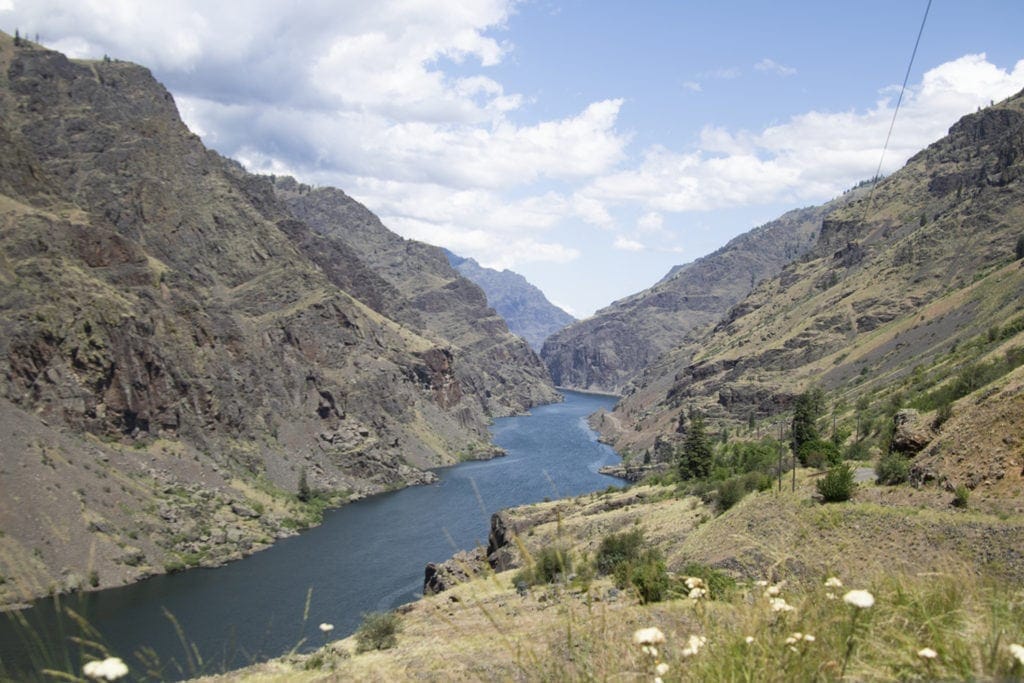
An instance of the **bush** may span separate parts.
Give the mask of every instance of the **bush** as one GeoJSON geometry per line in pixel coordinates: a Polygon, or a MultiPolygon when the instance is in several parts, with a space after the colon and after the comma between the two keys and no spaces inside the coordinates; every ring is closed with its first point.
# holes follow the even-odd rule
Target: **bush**
{"type": "Polygon", "coordinates": [[[625,588],[631,586],[637,591],[641,603],[648,603],[661,601],[667,596],[669,587],[669,579],[665,563],[660,553],[655,549],[648,549],[637,560],[619,563],[614,570],[615,583],[620,588],[625,588]]]}
{"type": "Polygon", "coordinates": [[[906,457],[899,453],[891,452],[880,458],[875,467],[876,480],[878,484],[895,485],[906,482],[909,477],[909,463],[906,457]]]}
{"type": "Polygon", "coordinates": [[[514,578],[515,583],[523,582],[530,585],[553,583],[561,576],[566,576],[572,571],[572,558],[568,549],[559,545],[545,546],[533,560],[532,564],[518,572],[514,578]]]}
{"type": "Polygon", "coordinates": [[[401,629],[400,617],[394,612],[373,612],[364,615],[362,623],[355,634],[357,645],[357,652],[366,652],[372,650],[383,650],[397,646],[397,635],[401,629]]]}
{"type": "Polygon", "coordinates": [[[961,484],[955,488],[954,497],[952,503],[953,507],[964,508],[968,506],[970,491],[965,485],[961,484]]]}
{"type": "Polygon", "coordinates": [[[688,563],[678,574],[687,577],[698,577],[702,579],[708,590],[710,599],[723,599],[728,597],[736,587],[736,581],[728,575],[721,571],[699,563],[688,563]]]}
{"type": "Polygon", "coordinates": [[[949,420],[952,415],[952,404],[947,401],[938,406],[935,417],[932,424],[934,429],[939,430],[945,422],[949,420]]]}
{"type": "Polygon", "coordinates": [[[817,490],[825,502],[839,502],[848,500],[852,495],[855,485],[853,468],[844,463],[831,468],[825,476],[816,483],[817,490]]]}
{"type": "Polygon", "coordinates": [[[611,574],[620,563],[634,561],[640,557],[644,539],[642,529],[637,528],[627,532],[611,534],[603,538],[600,545],[595,558],[595,564],[597,571],[601,574],[611,574]]]}
{"type": "Polygon", "coordinates": [[[841,455],[837,446],[830,441],[820,439],[816,439],[804,443],[800,448],[797,454],[800,461],[803,466],[820,468],[826,465],[835,465],[841,462],[841,455]]]}
{"type": "Polygon", "coordinates": [[[844,459],[849,460],[856,460],[860,461],[867,460],[870,456],[870,449],[866,440],[858,440],[849,444],[846,448],[844,454],[844,459]]]}
{"type": "Polygon", "coordinates": [[[717,504],[718,509],[723,512],[729,509],[741,500],[748,492],[741,479],[734,477],[720,483],[718,487],[717,504]]]}

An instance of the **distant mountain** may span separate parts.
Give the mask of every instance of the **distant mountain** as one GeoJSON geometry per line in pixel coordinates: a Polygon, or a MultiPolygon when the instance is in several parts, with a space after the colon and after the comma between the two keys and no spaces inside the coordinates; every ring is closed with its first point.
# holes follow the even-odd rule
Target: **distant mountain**
{"type": "Polygon", "coordinates": [[[488,303],[505,319],[511,331],[526,340],[538,353],[548,337],[575,321],[574,317],[549,302],[541,290],[530,283],[521,275],[506,269],[501,271],[480,266],[474,259],[461,257],[445,250],[447,257],[452,266],[463,276],[480,286],[486,294],[488,303]]]}
{"type": "Polygon", "coordinates": [[[715,252],[690,263],[675,267],[659,282],[650,288],[614,303],[595,314],[552,335],[544,344],[541,354],[556,384],[570,388],[620,393],[634,377],[663,353],[679,344],[690,331],[715,323],[730,307],[742,299],[758,282],[779,272],[785,264],[802,255],[813,246],[824,217],[837,208],[851,201],[858,191],[852,191],[824,205],[794,210],[777,219],[737,237],[715,252]]]}
{"type": "Polygon", "coordinates": [[[343,192],[254,175],[209,149],[182,123],[172,97],[145,68],[115,60],[73,61],[54,51],[0,33],[0,345],[0,536],[0,605],[55,591],[116,585],[151,574],[236,558],[317,519],[323,506],[435,478],[430,468],[495,454],[487,427],[491,419],[558,398],[539,357],[488,307],[482,290],[452,269],[439,249],[398,237],[343,192]]]}

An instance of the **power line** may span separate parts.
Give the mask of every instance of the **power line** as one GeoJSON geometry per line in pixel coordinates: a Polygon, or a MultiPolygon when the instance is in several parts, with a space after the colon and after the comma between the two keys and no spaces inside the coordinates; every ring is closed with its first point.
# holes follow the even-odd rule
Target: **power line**
{"type": "Polygon", "coordinates": [[[933,0],[928,0],[908,65],[883,147],[877,170],[874,176],[865,211],[865,218],[871,205],[871,200],[875,187],[878,182],[885,156],[908,83],[912,68],[933,0]]]}

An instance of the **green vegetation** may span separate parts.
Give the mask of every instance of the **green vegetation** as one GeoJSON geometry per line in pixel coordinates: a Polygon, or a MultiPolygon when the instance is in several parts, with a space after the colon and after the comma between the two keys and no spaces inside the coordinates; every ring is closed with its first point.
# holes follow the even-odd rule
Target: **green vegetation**
{"type": "Polygon", "coordinates": [[[373,612],[364,615],[363,620],[355,634],[357,646],[356,651],[360,653],[375,650],[383,650],[392,648],[397,645],[397,637],[401,630],[401,621],[399,615],[393,612],[373,612]]]}
{"type": "Polygon", "coordinates": [[[816,481],[816,489],[825,502],[841,502],[851,499],[855,485],[853,468],[845,462],[831,468],[824,477],[816,481]]]}
{"type": "Polygon", "coordinates": [[[968,506],[970,491],[964,484],[960,484],[955,489],[954,494],[954,498],[952,503],[954,507],[965,508],[968,506]]]}
{"type": "Polygon", "coordinates": [[[603,537],[595,558],[595,569],[602,575],[612,574],[618,565],[634,561],[639,558],[645,542],[643,530],[639,527],[630,531],[612,534],[603,537]]]}
{"type": "Polygon", "coordinates": [[[656,548],[646,548],[640,552],[636,558],[620,562],[615,566],[613,574],[616,586],[620,588],[632,588],[636,591],[639,601],[643,604],[661,601],[667,597],[669,589],[669,579],[664,558],[661,552],[656,548]]]}
{"type": "Polygon", "coordinates": [[[677,465],[678,473],[681,480],[706,478],[710,470],[713,452],[712,447],[706,433],[703,417],[698,413],[693,412],[690,416],[686,437],[678,458],[677,465]]]}
{"type": "Polygon", "coordinates": [[[557,544],[543,547],[536,557],[528,559],[528,565],[516,574],[515,582],[529,585],[550,584],[567,577],[572,570],[573,565],[571,552],[567,547],[557,544]]]}
{"type": "Polygon", "coordinates": [[[895,485],[903,483],[907,481],[909,477],[909,461],[903,454],[895,452],[890,452],[880,458],[875,468],[876,479],[879,484],[891,485],[895,485]]]}

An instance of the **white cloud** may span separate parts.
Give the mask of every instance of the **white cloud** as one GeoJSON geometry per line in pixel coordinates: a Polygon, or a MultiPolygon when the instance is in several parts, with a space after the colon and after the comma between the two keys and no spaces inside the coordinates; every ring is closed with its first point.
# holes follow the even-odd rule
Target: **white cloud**
{"type": "Polygon", "coordinates": [[[693,92],[702,92],[703,89],[701,84],[696,81],[691,80],[683,82],[682,87],[693,92]]]}
{"type": "Polygon", "coordinates": [[[769,58],[763,58],[754,65],[755,70],[772,73],[782,76],[791,76],[797,74],[797,69],[783,65],[769,58]]]}
{"type": "Polygon", "coordinates": [[[662,214],[655,212],[647,212],[637,220],[637,227],[641,232],[650,233],[659,233],[664,231],[664,220],[662,214]]]}
{"type": "MultiPolygon", "coordinates": [[[[668,212],[704,211],[728,207],[749,206],[784,201],[797,202],[822,201],[875,174],[895,105],[895,97],[882,97],[871,110],[838,112],[812,111],[792,117],[789,121],[757,131],[733,130],[711,126],[702,129],[696,151],[679,152],[653,145],[638,163],[596,179],[577,193],[583,200],[598,203],[607,211],[617,205],[638,205],[649,211],[668,212]]],[[[1024,88],[1024,59],[1008,72],[989,63],[983,55],[969,55],[928,70],[919,85],[907,91],[885,159],[883,172],[893,172],[913,154],[945,134],[949,126],[960,116],[988,103],[990,99],[998,101],[1024,88]]]]}
{"type": "Polygon", "coordinates": [[[628,251],[637,252],[645,250],[645,246],[641,243],[621,235],[617,236],[613,244],[614,248],[621,250],[628,251]]]}

